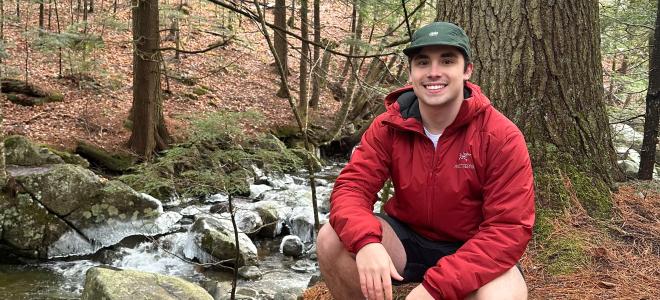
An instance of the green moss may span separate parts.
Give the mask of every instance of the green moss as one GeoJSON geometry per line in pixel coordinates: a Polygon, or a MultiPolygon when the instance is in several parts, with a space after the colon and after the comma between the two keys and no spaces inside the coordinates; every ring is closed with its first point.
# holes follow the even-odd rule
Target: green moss
{"type": "Polygon", "coordinates": [[[198,86],[198,87],[193,88],[192,93],[199,96],[206,95],[209,91],[207,89],[198,86]]]}
{"type": "Polygon", "coordinates": [[[281,151],[274,151],[262,149],[259,149],[255,152],[255,156],[259,166],[269,171],[277,172],[282,173],[293,172],[301,169],[303,165],[303,161],[295,154],[291,150],[281,151]]]}
{"type": "Polygon", "coordinates": [[[607,183],[601,178],[591,173],[592,165],[588,157],[578,162],[568,153],[559,151],[555,145],[547,144],[541,147],[529,146],[531,156],[536,158],[537,164],[533,164],[535,180],[535,190],[537,201],[540,207],[557,211],[561,211],[571,207],[577,201],[592,217],[606,219],[610,216],[612,207],[611,194],[607,183]]]}
{"type": "Polygon", "coordinates": [[[589,261],[585,248],[583,239],[575,235],[564,235],[554,237],[546,242],[540,253],[540,258],[549,273],[557,275],[562,274],[570,274],[579,268],[587,265],[589,261]]]}
{"type": "Polygon", "coordinates": [[[53,93],[49,95],[48,96],[46,101],[49,102],[60,102],[64,100],[64,96],[60,93],[53,93]]]}

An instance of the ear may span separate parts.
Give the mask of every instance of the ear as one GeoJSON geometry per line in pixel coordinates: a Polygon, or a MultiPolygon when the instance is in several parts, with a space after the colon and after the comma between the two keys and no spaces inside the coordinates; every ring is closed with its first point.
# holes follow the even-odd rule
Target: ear
{"type": "Polygon", "coordinates": [[[465,69],[463,77],[464,81],[465,81],[469,80],[472,74],[474,66],[473,67],[473,63],[469,63],[465,69]]]}

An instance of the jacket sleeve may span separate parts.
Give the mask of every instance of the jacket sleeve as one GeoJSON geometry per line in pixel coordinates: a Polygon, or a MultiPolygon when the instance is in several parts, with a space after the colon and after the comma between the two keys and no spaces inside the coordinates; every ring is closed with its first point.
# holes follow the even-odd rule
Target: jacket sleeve
{"type": "Polygon", "coordinates": [[[391,143],[388,128],[380,122],[380,118],[376,118],[364,134],[359,145],[355,149],[349,162],[337,179],[331,197],[330,223],[347,249],[354,254],[367,244],[380,242],[382,238],[382,230],[379,222],[373,213],[373,205],[377,199],[377,194],[390,174],[389,166],[391,158],[389,148],[391,143]]]}
{"type": "Polygon", "coordinates": [[[436,299],[461,299],[499,276],[514,266],[523,254],[531,238],[534,219],[534,192],[533,175],[528,152],[522,135],[518,130],[499,142],[492,140],[486,152],[486,160],[483,184],[483,203],[482,212],[484,218],[475,235],[467,241],[455,254],[444,257],[438,261],[437,265],[426,272],[423,285],[436,299]]]}

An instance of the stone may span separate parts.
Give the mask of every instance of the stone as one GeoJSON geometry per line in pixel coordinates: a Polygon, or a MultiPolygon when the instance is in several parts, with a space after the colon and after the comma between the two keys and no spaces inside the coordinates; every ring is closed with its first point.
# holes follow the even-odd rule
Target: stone
{"type": "Polygon", "coordinates": [[[619,166],[626,176],[633,178],[637,176],[637,174],[639,171],[639,164],[629,160],[619,160],[618,163],[619,166]]]}
{"type": "Polygon", "coordinates": [[[281,203],[276,201],[260,201],[254,204],[254,208],[261,218],[264,224],[259,233],[260,236],[272,238],[280,234],[282,230],[285,220],[292,209],[281,203]]]}
{"type": "Polygon", "coordinates": [[[212,300],[213,298],[210,294],[201,287],[177,277],[162,275],[161,274],[101,267],[95,267],[89,269],[86,274],[84,288],[81,300],[94,300],[98,299],[113,300],[138,299],[161,299],[165,300],[169,299],[212,300]]]}
{"type": "Polygon", "coordinates": [[[263,274],[259,268],[255,266],[243,266],[238,269],[238,273],[242,278],[250,280],[255,280],[261,278],[263,274]]]}
{"type": "Polygon", "coordinates": [[[302,257],[304,250],[304,244],[298,236],[292,235],[288,235],[282,239],[280,246],[280,252],[286,256],[297,257],[302,257]]]}
{"type": "Polygon", "coordinates": [[[65,163],[63,159],[45,147],[39,147],[31,143],[26,137],[17,135],[7,137],[4,141],[6,164],[10,165],[29,166],[36,166],[52,164],[61,164],[65,163]]]}
{"type": "Polygon", "coordinates": [[[300,207],[294,207],[288,220],[288,225],[290,229],[291,234],[298,236],[305,243],[313,241],[314,229],[314,212],[312,207],[306,206],[300,207]]]}
{"type": "Polygon", "coordinates": [[[250,185],[250,196],[248,196],[252,199],[259,199],[265,191],[271,190],[272,188],[273,187],[263,184],[256,185],[252,184],[254,185],[250,185]]]}
{"type": "Polygon", "coordinates": [[[639,149],[643,141],[643,133],[637,131],[633,128],[626,124],[619,123],[611,125],[611,131],[613,142],[616,146],[624,146],[630,148],[639,149]]]}
{"type": "MultiPolygon", "coordinates": [[[[236,249],[233,226],[230,220],[207,217],[202,217],[197,219],[189,231],[189,238],[188,247],[184,248],[184,255],[191,259],[196,258],[203,263],[216,263],[226,261],[234,262],[236,249]]],[[[238,266],[253,265],[257,264],[257,248],[247,235],[239,230],[239,253],[238,266]]]]}
{"type": "Polygon", "coordinates": [[[239,230],[244,232],[249,235],[256,235],[260,229],[263,225],[263,221],[258,213],[252,210],[244,209],[239,208],[236,212],[235,217],[239,230]]]}
{"type": "MultiPolygon", "coordinates": [[[[178,228],[176,224],[182,217],[176,213],[164,213],[161,203],[156,199],[148,195],[138,193],[123,183],[116,181],[109,181],[78,165],[64,164],[58,164],[38,167],[12,166],[7,169],[10,177],[21,187],[14,202],[16,209],[20,209],[20,218],[14,218],[11,223],[5,223],[4,231],[11,232],[26,231],[19,235],[3,235],[4,242],[22,244],[17,249],[33,251],[40,258],[51,258],[90,254],[103,247],[114,245],[127,236],[136,235],[154,235],[166,233],[178,228]],[[26,235],[35,235],[41,239],[30,238],[26,235]]],[[[8,216],[8,211],[0,214],[8,216]]]]}

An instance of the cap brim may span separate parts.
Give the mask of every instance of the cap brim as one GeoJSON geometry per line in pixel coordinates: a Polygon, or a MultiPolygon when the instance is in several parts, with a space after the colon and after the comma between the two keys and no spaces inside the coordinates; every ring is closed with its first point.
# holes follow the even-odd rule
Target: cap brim
{"type": "Polygon", "coordinates": [[[436,41],[432,41],[434,42],[421,43],[417,45],[408,47],[403,50],[403,52],[406,56],[410,57],[413,55],[418,53],[422,48],[432,46],[451,46],[456,48],[467,57],[469,57],[469,56],[466,51],[466,50],[457,43],[440,43],[436,41]]]}

